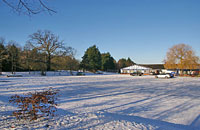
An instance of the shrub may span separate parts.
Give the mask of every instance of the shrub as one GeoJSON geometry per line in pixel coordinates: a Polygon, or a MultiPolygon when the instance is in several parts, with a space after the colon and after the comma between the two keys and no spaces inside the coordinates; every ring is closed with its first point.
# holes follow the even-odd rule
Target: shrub
{"type": "Polygon", "coordinates": [[[56,108],[57,104],[56,102],[58,95],[59,90],[56,90],[51,88],[47,90],[39,92],[30,92],[21,96],[17,95],[11,96],[9,102],[17,105],[18,106],[18,110],[14,111],[13,114],[17,119],[34,120],[38,119],[40,117],[45,117],[54,116],[55,111],[57,110],[56,108]]]}

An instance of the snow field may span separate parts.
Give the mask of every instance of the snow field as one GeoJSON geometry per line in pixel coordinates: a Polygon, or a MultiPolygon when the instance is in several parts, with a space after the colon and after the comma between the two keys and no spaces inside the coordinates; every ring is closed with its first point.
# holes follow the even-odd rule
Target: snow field
{"type": "Polygon", "coordinates": [[[156,79],[152,76],[147,76],[135,77],[127,75],[90,75],[88,76],[51,76],[41,77],[37,76],[27,77],[0,77],[0,129],[64,129],[83,129],[106,130],[104,129],[113,130],[158,130],[200,130],[200,82],[199,78],[179,77],[171,79],[156,79]],[[11,116],[12,111],[17,108],[8,103],[8,98],[12,95],[48,89],[50,87],[55,88],[60,90],[59,104],[58,109],[57,116],[51,119],[39,119],[35,122],[29,123],[22,121],[15,120],[15,118],[11,116]]]}

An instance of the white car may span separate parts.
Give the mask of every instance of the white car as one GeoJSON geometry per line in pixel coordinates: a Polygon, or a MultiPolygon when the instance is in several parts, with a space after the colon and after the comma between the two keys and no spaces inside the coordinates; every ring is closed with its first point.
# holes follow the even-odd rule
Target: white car
{"type": "Polygon", "coordinates": [[[162,73],[160,74],[155,76],[155,78],[173,78],[175,76],[173,74],[169,73],[162,73]]]}

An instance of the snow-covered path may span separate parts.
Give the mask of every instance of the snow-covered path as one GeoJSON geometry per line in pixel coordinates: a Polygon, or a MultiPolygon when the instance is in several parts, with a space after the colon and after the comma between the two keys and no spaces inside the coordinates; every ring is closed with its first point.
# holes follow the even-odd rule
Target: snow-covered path
{"type": "Polygon", "coordinates": [[[9,128],[10,124],[5,125],[8,121],[13,122],[15,128],[22,129],[30,128],[39,129],[114,129],[153,130],[200,130],[200,78],[179,77],[171,79],[156,79],[151,76],[147,76],[135,77],[127,75],[91,75],[89,76],[58,76],[36,77],[18,77],[14,78],[0,77],[0,114],[1,118],[0,123],[0,129],[9,128]],[[55,88],[60,90],[59,104],[58,109],[58,116],[48,121],[41,121],[36,123],[19,125],[20,123],[17,124],[15,120],[6,117],[15,109],[12,105],[8,103],[8,97],[15,94],[25,93],[31,91],[46,89],[50,87],[55,88]]]}

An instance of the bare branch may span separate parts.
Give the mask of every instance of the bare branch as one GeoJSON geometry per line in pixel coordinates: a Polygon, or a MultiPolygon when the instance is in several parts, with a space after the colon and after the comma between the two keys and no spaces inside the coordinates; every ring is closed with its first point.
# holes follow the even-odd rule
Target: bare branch
{"type": "Polygon", "coordinates": [[[41,0],[39,0],[40,4],[46,9],[48,9],[46,10],[50,13],[53,12],[54,13],[58,13],[56,11],[51,9],[44,4],[41,0]]]}
{"type": "Polygon", "coordinates": [[[20,14],[23,13],[29,15],[34,15],[40,13],[44,11],[46,11],[51,15],[52,13],[56,13],[56,11],[48,7],[43,1],[43,0],[17,0],[13,2],[13,0],[2,0],[5,4],[11,8],[16,12],[20,14]]]}

